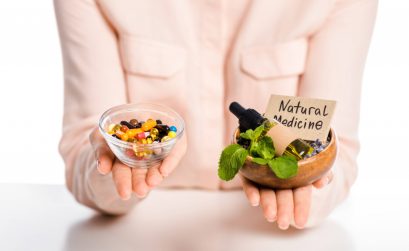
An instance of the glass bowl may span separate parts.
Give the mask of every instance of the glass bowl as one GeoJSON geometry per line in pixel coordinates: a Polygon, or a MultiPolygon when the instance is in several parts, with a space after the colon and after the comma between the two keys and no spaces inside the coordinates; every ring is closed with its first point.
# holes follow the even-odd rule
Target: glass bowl
{"type": "Polygon", "coordinates": [[[149,103],[136,103],[132,104],[127,104],[113,107],[103,113],[99,121],[99,129],[111,150],[118,159],[123,163],[133,168],[148,168],[159,163],[165,158],[167,157],[176,143],[181,137],[184,131],[184,121],[180,115],[170,108],[162,105],[149,103]],[[108,128],[110,124],[119,124],[123,120],[128,121],[131,119],[136,119],[139,121],[147,121],[149,118],[162,120],[162,124],[170,126],[176,126],[177,130],[175,137],[163,142],[155,142],[151,144],[143,144],[123,141],[115,137],[108,133],[108,128]]]}

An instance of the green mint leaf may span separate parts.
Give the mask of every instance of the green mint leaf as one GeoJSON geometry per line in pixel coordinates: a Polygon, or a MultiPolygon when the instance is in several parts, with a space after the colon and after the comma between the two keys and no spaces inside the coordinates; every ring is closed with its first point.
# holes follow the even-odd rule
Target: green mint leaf
{"type": "Polygon", "coordinates": [[[251,156],[256,157],[260,157],[258,153],[259,146],[258,142],[254,141],[253,140],[250,144],[249,152],[251,156]]]}
{"type": "Polygon", "coordinates": [[[263,136],[258,143],[257,154],[261,157],[267,160],[272,160],[275,154],[275,151],[272,139],[268,136],[263,136]]]}
{"type": "Polygon", "coordinates": [[[298,163],[294,157],[285,156],[282,156],[278,157],[268,161],[268,164],[271,169],[276,175],[278,178],[285,179],[290,178],[296,175],[298,171],[298,163]]]}
{"type": "Polygon", "coordinates": [[[255,139],[254,138],[254,131],[252,129],[248,129],[246,132],[240,133],[240,137],[251,140],[255,139]]]}
{"type": "Polygon", "coordinates": [[[254,130],[254,135],[253,139],[257,141],[258,141],[264,130],[264,124],[263,124],[259,126],[254,130]]]}
{"type": "Polygon", "coordinates": [[[243,165],[248,154],[247,150],[237,144],[233,144],[228,146],[223,150],[219,160],[218,176],[223,180],[227,181],[233,179],[235,175],[236,175],[238,171],[243,165]]]}
{"type": "Polygon", "coordinates": [[[253,157],[252,162],[253,162],[260,165],[266,165],[268,162],[269,161],[262,158],[253,157]]]}

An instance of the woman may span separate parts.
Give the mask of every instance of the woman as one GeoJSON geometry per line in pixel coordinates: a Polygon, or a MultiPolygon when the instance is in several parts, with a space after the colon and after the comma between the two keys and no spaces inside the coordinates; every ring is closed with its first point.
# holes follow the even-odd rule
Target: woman
{"type": "Polygon", "coordinates": [[[102,212],[112,214],[125,214],[155,187],[178,187],[212,189],[234,189],[242,187],[251,205],[262,206],[265,218],[285,230],[291,225],[299,228],[315,225],[327,216],[346,196],[356,177],[357,169],[356,161],[359,145],[357,134],[359,111],[361,78],[375,16],[377,0],[330,0],[292,1],[232,0],[164,1],[54,0],[64,60],[65,91],[64,128],[59,150],[66,163],[66,185],[79,202],[102,212]],[[263,112],[271,93],[286,95],[294,95],[337,100],[337,108],[332,124],[339,136],[339,156],[330,173],[312,185],[292,190],[277,191],[259,188],[242,177],[225,184],[217,178],[217,163],[220,152],[229,141],[238,121],[226,111],[230,101],[237,101],[263,112]],[[178,111],[186,121],[186,134],[167,158],[158,166],[148,169],[131,169],[115,159],[96,128],[99,116],[108,108],[124,103],[145,101],[167,105],[178,111]]]}

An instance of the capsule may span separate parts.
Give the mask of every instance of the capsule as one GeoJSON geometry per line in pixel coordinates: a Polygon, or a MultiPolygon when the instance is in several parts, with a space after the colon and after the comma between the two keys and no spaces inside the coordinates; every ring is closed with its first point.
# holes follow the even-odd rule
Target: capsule
{"type": "Polygon", "coordinates": [[[169,136],[164,136],[161,140],[161,142],[163,142],[167,141],[171,139],[169,136]]]}
{"type": "Polygon", "coordinates": [[[125,133],[130,129],[125,125],[122,125],[120,128],[121,131],[125,133]]]}
{"type": "Polygon", "coordinates": [[[142,128],[144,131],[148,131],[150,130],[157,125],[156,121],[152,119],[148,119],[145,123],[142,124],[142,128]]]}
{"type": "Polygon", "coordinates": [[[145,133],[143,132],[141,132],[137,134],[136,138],[139,140],[146,138],[145,137],[145,133]]]}
{"type": "Polygon", "coordinates": [[[115,135],[119,138],[122,138],[122,135],[125,134],[125,133],[120,130],[116,130],[118,131],[115,131],[115,135]]]}
{"type": "Polygon", "coordinates": [[[177,128],[174,126],[170,126],[169,130],[175,132],[177,132],[177,128]]]}
{"type": "Polygon", "coordinates": [[[128,122],[135,127],[137,126],[139,122],[138,121],[137,119],[132,119],[128,122]]]}
{"type": "Polygon", "coordinates": [[[153,135],[158,135],[159,134],[159,130],[157,128],[153,128],[150,130],[150,134],[153,135]]]}
{"type": "Polygon", "coordinates": [[[126,141],[128,141],[129,137],[128,134],[124,133],[120,136],[121,140],[126,141]]]}
{"type": "Polygon", "coordinates": [[[131,138],[135,138],[137,134],[142,132],[144,131],[140,128],[135,128],[137,129],[129,129],[127,132],[128,136],[131,138]]]}
{"type": "Polygon", "coordinates": [[[169,130],[169,126],[162,124],[160,124],[155,127],[158,129],[159,133],[159,137],[162,137],[168,134],[169,130]]]}
{"type": "Polygon", "coordinates": [[[127,121],[121,121],[120,124],[123,125],[127,126],[129,129],[133,129],[136,127],[129,122],[127,121]]]}
{"type": "Polygon", "coordinates": [[[176,132],[173,131],[169,131],[168,136],[168,137],[172,138],[176,137],[177,133],[176,135],[176,132]]]}

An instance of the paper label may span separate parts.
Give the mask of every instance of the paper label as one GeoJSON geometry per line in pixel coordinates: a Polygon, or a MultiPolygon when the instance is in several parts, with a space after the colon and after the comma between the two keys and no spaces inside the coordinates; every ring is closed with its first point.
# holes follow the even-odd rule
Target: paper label
{"type": "Polygon", "coordinates": [[[270,99],[267,106],[266,111],[264,116],[270,120],[274,119],[291,129],[299,138],[307,140],[314,140],[318,139],[324,142],[326,141],[330,128],[330,124],[334,111],[336,105],[336,101],[328,100],[299,97],[276,95],[271,95],[270,99]]]}

